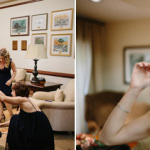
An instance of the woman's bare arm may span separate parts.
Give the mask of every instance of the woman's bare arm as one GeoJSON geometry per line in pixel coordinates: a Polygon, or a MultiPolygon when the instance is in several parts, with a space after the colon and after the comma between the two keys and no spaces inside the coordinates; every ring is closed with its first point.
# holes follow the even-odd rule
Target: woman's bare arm
{"type": "Polygon", "coordinates": [[[150,85],[150,64],[142,62],[143,63],[137,63],[134,68],[133,70],[131,82],[129,90],[128,90],[119,103],[115,108],[109,117],[106,122],[99,138],[101,142],[108,145],[112,145],[123,144],[129,142],[136,141],[144,138],[150,135],[150,131],[149,133],[150,127],[150,112],[137,119],[130,123],[125,125],[125,121],[128,113],[136,99],[140,93],[143,89],[150,85]]]}
{"type": "MultiPolygon", "coordinates": [[[[117,105],[109,117],[101,133],[100,137],[100,141],[107,145],[115,145],[124,144],[130,142],[136,141],[144,138],[150,135],[149,129],[150,127],[150,112],[149,112],[143,116],[138,118],[131,122],[127,124],[125,124],[125,123],[127,116],[128,113],[122,111],[117,105]]],[[[134,96],[134,92],[130,89],[125,95],[120,102],[120,106],[122,106],[124,110],[126,108],[130,109],[132,105],[131,102],[125,102],[128,103],[128,107],[124,107],[127,106],[127,105],[121,105],[123,101],[128,100],[132,100],[130,101],[134,102],[135,98],[131,99],[133,93],[134,96]]]]}
{"type": "Polygon", "coordinates": [[[11,66],[12,72],[13,70],[12,76],[10,80],[13,81],[15,77],[17,72],[16,69],[15,63],[13,61],[11,62],[11,66]]]}
{"type": "Polygon", "coordinates": [[[6,83],[7,86],[10,86],[13,81],[15,77],[17,72],[16,69],[15,63],[12,61],[11,64],[11,68],[13,72],[11,77],[6,83]]]}
{"type": "Polygon", "coordinates": [[[7,103],[17,105],[21,105],[25,102],[27,102],[27,98],[25,97],[19,97],[21,96],[14,97],[6,96],[1,90],[0,92],[0,100],[7,103]]]}
{"type": "Polygon", "coordinates": [[[3,123],[0,123],[0,127],[9,127],[10,121],[7,121],[3,123]]]}

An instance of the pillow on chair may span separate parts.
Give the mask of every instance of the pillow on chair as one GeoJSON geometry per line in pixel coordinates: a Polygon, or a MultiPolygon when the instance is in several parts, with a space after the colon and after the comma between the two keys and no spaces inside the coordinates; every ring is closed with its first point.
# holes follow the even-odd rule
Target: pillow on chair
{"type": "Polygon", "coordinates": [[[43,100],[50,100],[54,101],[55,93],[55,91],[47,92],[42,91],[38,91],[34,93],[33,93],[32,97],[36,99],[43,100]]]}
{"type": "Polygon", "coordinates": [[[63,96],[63,91],[58,88],[55,93],[54,100],[57,102],[62,102],[63,100],[64,94],[63,96]]]}
{"type": "Polygon", "coordinates": [[[24,81],[25,80],[26,70],[22,68],[17,68],[16,71],[17,69],[16,77],[15,75],[14,81],[16,82],[20,81],[24,81]]]}
{"type": "Polygon", "coordinates": [[[75,97],[74,92],[75,92],[74,89],[74,79],[70,79],[72,80],[70,81],[69,82],[64,90],[64,102],[74,102],[75,97]]]}

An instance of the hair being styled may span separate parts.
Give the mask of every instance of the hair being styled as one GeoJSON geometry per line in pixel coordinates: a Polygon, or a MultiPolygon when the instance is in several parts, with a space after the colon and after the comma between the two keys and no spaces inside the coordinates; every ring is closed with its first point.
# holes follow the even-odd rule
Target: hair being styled
{"type": "Polygon", "coordinates": [[[1,48],[0,51],[0,56],[4,56],[5,58],[5,67],[8,68],[10,63],[10,55],[8,51],[7,52],[6,48],[1,48]]]}
{"type": "Polygon", "coordinates": [[[12,85],[12,90],[14,90],[16,94],[16,96],[29,97],[29,90],[28,86],[20,82],[16,82],[16,83],[12,85]]]}

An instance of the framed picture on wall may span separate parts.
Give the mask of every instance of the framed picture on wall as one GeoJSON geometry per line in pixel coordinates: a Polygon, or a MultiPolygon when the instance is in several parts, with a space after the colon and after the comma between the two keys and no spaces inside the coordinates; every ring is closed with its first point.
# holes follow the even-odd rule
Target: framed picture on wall
{"type": "Polygon", "coordinates": [[[22,40],[21,43],[21,50],[27,50],[27,40],[22,40]]]}
{"type": "Polygon", "coordinates": [[[48,17],[48,13],[43,14],[33,15],[32,16],[32,31],[45,30],[47,30],[47,24],[48,20],[47,22],[48,17]]]}
{"type": "Polygon", "coordinates": [[[50,53],[51,55],[62,56],[71,56],[72,42],[72,34],[52,34],[51,37],[51,48],[50,53]]]}
{"type": "Polygon", "coordinates": [[[29,16],[22,16],[24,17],[20,17],[12,18],[10,20],[10,35],[13,36],[25,36],[29,35],[29,16]]]}
{"type": "Polygon", "coordinates": [[[44,45],[46,50],[47,50],[47,33],[40,33],[36,34],[32,34],[32,39],[31,43],[34,44],[43,44],[44,45]]]}
{"type": "Polygon", "coordinates": [[[69,9],[68,9],[56,11],[52,11],[51,16],[51,30],[70,30],[72,29],[73,19],[73,8],[69,9]]]}
{"type": "Polygon", "coordinates": [[[140,46],[136,47],[125,47],[124,50],[124,83],[129,84],[131,80],[131,76],[133,68],[135,64],[135,63],[143,61],[148,62],[150,62],[150,46],[140,46]]]}
{"type": "Polygon", "coordinates": [[[17,50],[18,48],[18,41],[12,41],[12,50],[17,50]]]}

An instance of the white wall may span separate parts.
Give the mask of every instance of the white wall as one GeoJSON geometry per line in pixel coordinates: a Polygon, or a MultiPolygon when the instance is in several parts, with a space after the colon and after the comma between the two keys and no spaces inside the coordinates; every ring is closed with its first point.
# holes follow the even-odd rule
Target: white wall
{"type": "Polygon", "coordinates": [[[9,51],[11,55],[12,58],[16,64],[17,67],[27,68],[29,69],[33,69],[34,64],[33,60],[25,59],[25,57],[26,51],[22,51],[21,48],[21,40],[27,40],[27,45],[31,44],[31,40],[32,34],[37,33],[47,33],[47,51],[48,59],[39,60],[38,65],[38,69],[41,70],[48,71],[65,73],[69,73],[74,74],[74,60],[75,62],[74,56],[74,52],[75,48],[74,43],[74,29],[75,27],[73,23],[73,30],[59,31],[51,31],[51,11],[64,10],[62,9],[74,8],[74,0],[45,0],[43,1],[28,4],[11,7],[3,9],[0,10],[0,18],[1,22],[0,27],[0,35],[1,33],[0,40],[0,47],[6,47],[9,51]],[[71,33],[73,34],[72,45],[72,52],[71,57],[61,56],[51,56],[50,53],[50,35],[53,34],[62,34],[64,33],[71,33]],[[22,16],[26,16],[29,15],[30,17],[30,35],[28,36],[20,36],[10,37],[10,18],[18,17],[22,16]],[[40,31],[31,31],[31,16],[34,15],[38,14],[42,14],[43,13],[48,13],[48,30],[40,31]],[[18,43],[18,50],[16,51],[12,50],[12,41],[17,39],[18,43]]]}
{"type": "MultiPolygon", "coordinates": [[[[127,90],[129,86],[124,83],[123,74],[123,48],[129,46],[145,46],[149,45],[150,47],[150,20],[141,20],[137,21],[131,21],[121,22],[107,23],[106,26],[106,31],[105,29],[106,37],[105,49],[103,52],[103,57],[105,61],[103,61],[103,85],[104,85],[103,89],[106,90],[125,91],[127,90]]],[[[147,89],[140,95],[139,100],[143,100],[146,101],[150,103],[150,89],[147,89]]]]}
{"type": "Polygon", "coordinates": [[[0,47],[6,47],[7,49],[10,53],[11,57],[14,61],[17,67],[24,68],[32,69],[34,68],[34,64],[33,60],[27,59],[25,59],[25,57],[26,51],[22,51],[21,48],[21,40],[27,40],[27,45],[31,44],[31,40],[32,34],[39,33],[47,33],[47,51],[48,59],[42,59],[38,61],[38,70],[48,71],[64,73],[74,74],[75,71],[74,66],[75,58],[74,60],[75,41],[75,37],[74,39],[75,33],[74,34],[75,27],[74,23],[75,21],[75,17],[74,15],[73,26],[73,30],[55,31],[51,31],[51,11],[63,10],[64,9],[74,8],[74,0],[46,0],[42,1],[28,4],[11,7],[3,9],[0,9],[0,21],[1,19],[0,28],[0,35],[1,33],[0,40],[0,47]],[[50,53],[50,38],[51,34],[63,34],[65,33],[71,33],[73,34],[72,41],[72,48],[71,57],[63,56],[51,56],[50,53]],[[19,36],[11,37],[10,34],[10,18],[25,16],[26,16],[29,15],[30,17],[30,32],[29,36],[19,36]],[[31,16],[34,15],[38,14],[42,14],[43,13],[48,13],[48,30],[38,31],[31,31],[31,16]],[[13,49],[12,51],[12,41],[17,39],[18,43],[18,50],[14,51],[13,49]]]}

